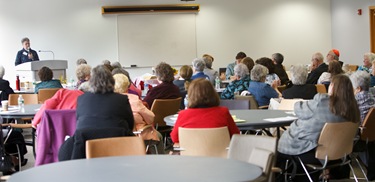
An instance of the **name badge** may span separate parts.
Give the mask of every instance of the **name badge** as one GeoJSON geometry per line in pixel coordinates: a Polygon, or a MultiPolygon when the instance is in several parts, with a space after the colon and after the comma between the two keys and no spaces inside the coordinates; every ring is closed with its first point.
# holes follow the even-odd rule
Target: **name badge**
{"type": "Polygon", "coordinates": [[[29,54],[25,51],[24,50],[23,55],[27,56],[29,54]]]}

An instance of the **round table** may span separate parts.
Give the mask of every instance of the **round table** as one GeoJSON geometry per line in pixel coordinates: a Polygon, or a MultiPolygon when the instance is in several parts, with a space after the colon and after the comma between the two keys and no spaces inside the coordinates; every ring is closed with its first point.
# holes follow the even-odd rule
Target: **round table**
{"type": "Polygon", "coordinates": [[[178,156],[172,155],[149,155],[145,156],[108,157],[104,158],[86,159],[67,161],[44,165],[26,170],[12,175],[8,181],[9,182],[39,181],[60,182],[74,181],[81,182],[100,182],[109,181],[113,182],[134,181],[152,181],[173,182],[177,181],[181,182],[206,181],[221,181],[225,182],[238,181],[251,181],[259,177],[262,173],[261,168],[249,163],[236,160],[220,158],[206,157],[178,156]]]}
{"type": "Polygon", "coordinates": [[[19,111],[17,107],[19,106],[9,106],[9,111],[2,111],[0,112],[0,116],[3,118],[11,118],[15,119],[20,118],[31,118],[35,116],[35,115],[38,111],[42,105],[43,104],[32,104],[28,105],[24,105],[24,112],[19,111]]]}

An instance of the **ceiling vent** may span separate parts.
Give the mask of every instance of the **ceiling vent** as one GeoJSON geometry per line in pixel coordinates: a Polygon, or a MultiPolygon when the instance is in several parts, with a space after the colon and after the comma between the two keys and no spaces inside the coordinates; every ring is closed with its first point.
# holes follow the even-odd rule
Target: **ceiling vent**
{"type": "Polygon", "coordinates": [[[179,4],[175,5],[157,5],[127,6],[103,6],[102,9],[102,14],[126,14],[147,13],[195,13],[199,12],[200,8],[199,4],[179,4]]]}

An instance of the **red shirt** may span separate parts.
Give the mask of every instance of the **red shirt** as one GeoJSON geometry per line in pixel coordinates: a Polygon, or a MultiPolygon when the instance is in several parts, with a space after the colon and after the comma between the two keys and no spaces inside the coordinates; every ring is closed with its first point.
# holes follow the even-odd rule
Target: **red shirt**
{"type": "Polygon", "coordinates": [[[215,128],[220,127],[227,126],[231,137],[234,134],[239,134],[240,132],[229,112],[229,110],[225,107],[221,107],[217,107],[203,108],[191,108],[184,110],[180,111],[177,120],[173,129],[170,135],[174,143],[179,143],[178,130],[179,127],[190,128],[215,128]]]}

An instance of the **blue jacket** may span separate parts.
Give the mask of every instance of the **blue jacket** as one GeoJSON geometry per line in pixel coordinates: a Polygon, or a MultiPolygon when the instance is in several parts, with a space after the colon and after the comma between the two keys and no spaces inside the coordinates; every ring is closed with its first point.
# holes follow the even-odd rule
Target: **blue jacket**
{"type": "Polygon", "coordinates": [[[276,98],[279,96],[277,92],[269,85],[263,82],[259,82],[254,81],[250,82],[249,91],[254,97],[258,104],[258,106],[262,106],[269,105],[271,97],[272,98],[276,98]]]}

